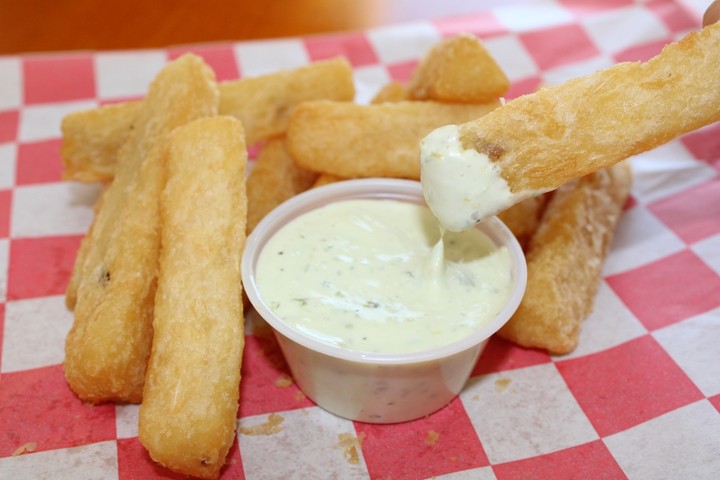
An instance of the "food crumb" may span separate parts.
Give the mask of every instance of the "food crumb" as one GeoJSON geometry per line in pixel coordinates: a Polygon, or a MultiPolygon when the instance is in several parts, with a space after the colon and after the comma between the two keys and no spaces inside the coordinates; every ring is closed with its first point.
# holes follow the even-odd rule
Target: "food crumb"
{"type": "Polygon", "coordinates": [[[359,463],[359,450],[361,450],[362,444],[365,437],[365,433],[361,433],[358,437],[349,433],[338,433],[338,446],[343,449],[344,456],[347,462],[354,465],[359,463]]]}
{"type": "Polygon", "coordinates": [[[283,416],[273,413],[269,414],[266,422],[261,424],[256,425],[249,427],[242,427],[239,429],[241,434],[250,435],[271,435],[280,432],[282,429],[281,425],[284,420],[283,416]]]}
{"type": "Polygon", "coordinates": [[[295,395],[295,400],[299,402],[303,401],[305,398],[305,394],[301,391],[297,391],[295,395]]]}
{"type": "Polygon", "coordinates": [[[426,445],[430,446],[436,444],[439,439],[440,435],[437,431],[429,430],[426,437],[424,441],[425,445],[426,445]]]}
{"type": "Polygon", "coordinates": [[[505,390],[510,384],[512,379],[508,378],[500,378],[495,381],[495,387],[497,392],[501,392],[505,390]]]}
{"type": "Polygon", "coordinates": [[[288,375],[284,373],[282,373],[275,381],[275,386],[279,388],[286,388],[290,386],[294,383],[293,378],[288,375]]]}
{"type": "Polygon", "coordinates": [[[35,451],[37,447],[37,443],[35,442],[27,442],[21,446],[16,449],[12,454],[12,456],[16,456],[21,455],[25,453],[29,453],[35,451]]]}

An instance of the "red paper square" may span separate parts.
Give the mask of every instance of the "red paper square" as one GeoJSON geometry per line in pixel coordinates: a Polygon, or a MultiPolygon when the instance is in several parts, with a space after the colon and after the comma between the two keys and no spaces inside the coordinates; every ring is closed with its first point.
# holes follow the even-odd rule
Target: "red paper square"
{"type": "Polygon", "coordinates": [[[13,141],[17,138],[19,119],[19,112],[15,110],[7,111],[0,112],[0,143],[13,141]]]}
{"type": "Polygon", "coordinates": [[[667,27],[674,32],[678,32],[686,30],[694,29],[700,26],[698,22],[690,15],[688,11],[680,7],[678,2],[674,0],[651,0],[645,5],[659,17],[660,17],[667,27]]]}
{"type": "Polygon", "coordinates": [[[317,61],[339,56],[343,56],[349,61],[352,66],[356,67],[380,63],[376,53],[365,35],[361,33],[349,33],[351,34],[331,35],[319,37],[310,37],[304,40],[305,46],[312,61],[317,61]]]}
{"type": "Polygon", "coordinates": [[[647,61],[659,54],[663,48],[671,39],[664,39],[657,41],[637,45],[632,47],[615,53],[613,57],[616,62],[630,62],[647,61]]]}
{"type": "MultiPolygon", "coordinates": [[[[118,462],[118,480],[142,480],[165,479],[176,480],[187,479],[187,476],[175,473],[153,461],[137,437],[117,440],[118,462]]],[[[220,479],[235,479],[240,480],[245,478],[239,450],[236,439],[226,458],[226,466],[220,471],[220,479]]]]}
{"type": "Polygon", "coordinates": [[[513,480],[521,478],[530,478],[534,480],[553,480],[561,478],[574,478],[586,480],[599,479],[597,480],[623,479],[627,478],[605,445],[601,440],[592,442],[544,455],[493,466],[493,470],[497,480],[513,480]]]}
{"type": "Polygon", "coordinates": [[[691,244],[720,233],[720,181],[712,181],[689,189],[679,194],[672,196],[649,205],[649,210],[652,212],[676,234],[686,242],[691,244]]]}
{"type": "Polygon", "coordinates": [[[288,385],[288,380],[292,378],[279,346],[273,336],[261,338],[253,335],[247,335],[245,344],[242,367],[242,379],[240,387],[240,398],[239,417],[243,417],[275,412],[309,407],[314,405],[300,390],[295,383],[288,385]]]}
{"type": "Polygon", "coordinates": [[[512,343],[497,336],[493,336],[489,341],[479,360],[475,366],[471,376],[482,375],[547,363],[551,362],[550,356],[546,353],[540,350],[520,347],[512,343]]]}
{"type": "Polygon", "coordinates": [[[461,33],[470,33],[475,35],[482,39],[490,38],[504,34],[508,32],[507,28],[502,25],[491,12],[481,12],[481,13],[449,18],[440,19],[433,22],[437,30],[445,37],[455,36],[461,33]]]}
{"type": "Polygon", "coordinates": [[[88,98],[94,98],[96,94],[93,58],[87,54],[79,56],[47,57],[29,57],[23,60],[24,92],[24,103],[30,104],[67,101],[88,98]]]}
{"type": "Polygon", "coordinates": [[[0,190],[0,238],[5,238],[9,237],[10,229],[10,215],[12,199],[12,190],[0,190]]]}
{"type": "Polygon", "coordinates": [[[411,422],[387,425],[355,423],[357,433],[364,436],[362,447],[363,456],[371,478],[390,478],[394,480],[427,478],[452,472],[481,467],[489,465],[489,460],[458,397],[448,405],[430,416],[411,422]]]}
{"type": "Polygon", "coordinates": [[[20,144],[18,148],[16,181],[17,185],[54,182],[60,182],[63,166],[60,156],[61,139],[50,140],[33,143],[20,144]]]}
{"type": "Polygon", "coordinates": [[[519,36],[520,40],[541,70],[545,70],[594,57],[600,53],[583,28],[576,24],[572,24],[524,33],[519,36]]]}
{"type": "Polygon", "coordinates": [[[710,126],[694,132],[684,135],[681,139],[682,143],[691,153],[695,158],[713,164],[720,164],[720,122],[710,126]]]}
{"type": "Polygon", "coordinates": [[[67,385],[60,365],[30,370],[2,374],[2,387],[0,393],[0,426],[0,457],[8,457],[21,446],[29,442],[35,442],[39,451],[70,447],[114,439],[116,434],[115,419],[115,406],[110,404],[93,406],[85,404],[76,397],[67,385]]]}
{"type": "Polygon", "coordinates": [[[653,263],[606,278],[607,282],[623,302],[643,325],[651,331],[680,321],[720,306],[720,277],[691,251],[685,250],[659,260],[653,263]]]}
{"type": "Polygon", "coordinates": [[[703,398],[703,395],[687,376],[655,340],[652,336],[647,335],[602,352],[573,359],[558,361],[556,365],[572,393],[600,436],[611,435],[703,398]]]}
{"type": "Polygon", "coordinates": [[[720,414],[720,394],[708,398],[710,402],[716,409],[720,414]]]}
{"type": "Polygon", "coordinates": [[[522,80],[513,82],[508,90],[504,96],[507,99],[513,99],[523,95],[533,93],[538,90],[542,82],[540,77],[533,77],[527,78],[522,80]]]}
{"type": "Polygon", "coordinates": [[[389,74],[392,80],[405,83],[405,82],[409,81],[418,64],[417,60],[411,61],[389,65],[386,67],[389,74]]]}
{"type": "MultiPolygon", "coordinates": [[[[5,303],[0,303],[0,373],[2,370],[2,349],[4,333],[5,303]]],[[[0,374],[0,384],[2,384],[2,374],[0,374]]]]}
{"type": "Polygon", "coordinates": [[[25,238],[11,240],[7,295],[8,300],[22,299],[64,294],[71,273],[82,236],[62,236],[60,237],[25,238]]]}
{"type": "Polygon", "coordinates": [[[591,16],[604,13],[608,11],[617,9],[632,5],[634,4],[633,0],[608,0],[589,2],[586,0],[559,0],[559,3],[563,5],[566,9],[570,11],[579,18],[591,16]]]}
{"type": "Polygon", "coordinates": [[[211,46],[196,46],[180,47],[172,49],[168,52],[168,56],[169,60],[173,60],[185,53],[193,53],[199,55],[214,71],[216,76],[216,80],[220,82],[225,81],[238,79],[239,75],[239,69],[237,64],[232,46],[228,45],[216,45],[211,46]]]}

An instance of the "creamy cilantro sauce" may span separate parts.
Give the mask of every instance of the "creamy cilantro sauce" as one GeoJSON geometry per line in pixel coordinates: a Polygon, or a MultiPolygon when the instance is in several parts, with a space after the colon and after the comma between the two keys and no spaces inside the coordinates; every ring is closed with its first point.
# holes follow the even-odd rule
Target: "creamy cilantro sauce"
{"type": "Polygon", "coordinates": [[[506,247],[496,247],[486,235],[475,228],[460,233],[446,232],[442,237],[437,221],[428,208],[416,204],[390,200],[363,199],[336,202],[301,215],[280,229],[267,243],[260,254],[256,269],[256,282],[262,299],[274,314],[295,329],[326,343],[352,350],[381,353],[402,353],[419,351],[447,344],[467,336],[494,318],[506,304],[512,291],[511,256],[506,247]]]}
{"type": "Polygon", "coordinates": [[[424,195],[426,202],[441,223],[450,231],[459,231],[469,228],[485,218],[492,216],[536,192],[511,192],[506,181],[500,174],[498,168],[487,156],[472,149],[464,149],[460,141],[457,125],[449,125],[434,130],[421,141],[420,148],[421,175],[424,195]]]}

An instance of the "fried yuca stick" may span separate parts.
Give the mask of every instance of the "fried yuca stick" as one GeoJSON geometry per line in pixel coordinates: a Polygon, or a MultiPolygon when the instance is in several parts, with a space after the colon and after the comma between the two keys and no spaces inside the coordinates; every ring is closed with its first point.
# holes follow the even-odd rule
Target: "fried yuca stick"
{"type": "Polygon", "coordinates": [[[396,81],[392,81],[379,89],[371,100],[370,104],[379,104],[387,102],[396,102],[406,100],[410,100],[406,87],[401,83],[396,81]]]}
{"type": "MultiPolygon", "coordinates": [[[[456,139],[447,134],[453,130],[435,131],[423,141],[434,148],[441,144],[460,145],[470,159],[477,152],[490,163],[486,176],[492,175],[494,185],[506,185],[508,194],[492,198],[477,187],[461,195],[473,209],[465,214],[468,226],[537,192],[555,189],[570,179],[587,174],[658,146],[678,136],[720,120],[720,24],[714,24],[666,46],[659,55],[645,63],[621,63],[587,76],[571,80],[557,87],[541,89],[535,93],[517,98],[486,116],[459,126],[456,139]]],[[[423,150],[423,158],[432,158],[433,152],[423,150]]],[[[484,184],[479,177],[474,185],[484,184]]]]}
{"type": "Polygon", "coordinates": [[[77,286],[73,325],[66,339],[65,376],[70,386],[81,399],[92,402],[111,401],[140,402],[152,337],[151,324],[159,242],[159,195],[164,183],[163,167],[161,159],[162,144],[167,134],[176,127],[194,119],[215,114],[217,110],[218,94],[212,71],[198,56],[186,55],[167,65],[152,82],[133,131],[119,152],[117,172],[113,181],[103,196],[91,230],[86,250],[73,267],[80,270],[77,286]]]}
{"type": "Polygon", "coordinates": [[[296,164],[286,150],[284,137],[277,137],[268,141],[264,146],[253,166],[247,181],[248,212],[247,221],[247,233],[251,232],[264,216],[277,206],[289,198],[310,188],[316,179],[317,174],[303,169],[296,164]]]}
{"type": "Polygon", "coordinates": [[[480,117],[496,108],[500,103],[492,102],[481,104],[446,104],[435,102],[403,101],[369,105],[362,105],[348,102],[315,101],[302,103],[294,111],[287,132],[287,143],[291,156],[302,168],[322,173],[329,173],[343,177],[365,177],[382,176],[418,179],[420,174],[418,161],[419,151],[418,144],[421,138],[434,128],[451,123],[461,122],[480,117]]]}
{"type": "MultiPolygon", "coordinates": [[[[351,101],[355,93],[351,66],[345,59],[336,58],[310,64],[302,67],[220,83],[220,113],[236,116],[242,121],[246,134],[246,143],[253,144],[284,132],[293,108],[303,101],[321,99],[351,101]]],[[[86,182],[107,181],[113,178],[118,148],[126,140],[142,100],[106,106],[67,115],[61,125],[63,140],[61,155],[65,168],[63,179],[86,182]]]]}
{"type": "Polygon", "coordinates": [[[84,182],[92,182],[99,181],[106,182],[112,180],[115,169],[117,153],[129,135],[134,121],[137,116],[142,105],[142,101],[132,101],[127,103],[114,104],[70,114],[64,117],[61,124],[62,137],[61,156],[65,167],[62,176],[64,180],[72,180],[84,182]],[[89,164],[93,168],[87,168],[89,164]]]}
{"type": "Polygon", "coordinates": [[[555,354],[569,353],[577,346],[582,321],[592,310],[601,276],[602,266],[631,187],[632,177],[630,166],[626,161],[580,178],[572,180],[555,191],[547,206],[540,225],[530,241],[526,254],[528,274],[527,288],[520,306],[509,322],[498,331],[500,336],[523,346],[541,348],[555,354]]]}
{"type": "Polygon", "coordinates": [[[469,34],[462,34],[440,41],[421,60],[414,72],[407,87],[410,98],[420,100],[431,100],[449,102],[482,103],[496,99],[505,94],[510,85],[508,78],[478,38],[469,34]]]}
{"type": "Polygon", "coordinates": [[[548,198],[549,194],[544,194],[528,198],[499,213],[497,216],[511,231],[517,239],[521,246],[525,249],[530,239],[534,234],[540,224],[541,220],[548,198]]]}
{"type": "Polygon", "coordinates": [[[242,290],[240,275],[240,259],[245,239],[247,204],[245,185],[246,152],[240,121],[230,117],[215,117],[195,121],[176,130],[170,137],[167,159],[167,184],[161,196],[162,244],[154,320],[154,336],[143,400],[139,413],[139,439],[155,461],[179,473],[204,478],[216,478],[234,439],[238,405],[241,359],[244,344],[242,290]]]}

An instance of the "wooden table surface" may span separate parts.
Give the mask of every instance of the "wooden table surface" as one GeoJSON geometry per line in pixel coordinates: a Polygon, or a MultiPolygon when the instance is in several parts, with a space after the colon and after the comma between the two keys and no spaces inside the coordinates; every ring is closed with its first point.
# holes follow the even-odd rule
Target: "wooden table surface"
{"type": "Polygon", "coordinates": [[[85,49],[97,50],[157,47],[191,43],[283,37],[361,29],[393,23],[460,14],[507,2],[498,0],[203,0],[0,0],[0,54],[85,49]]]}

